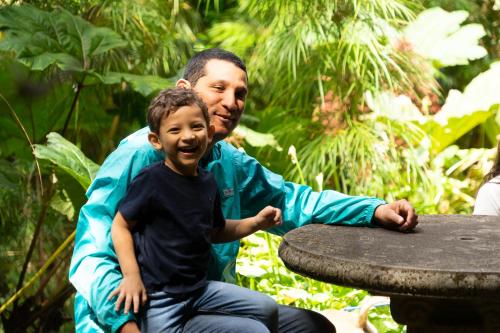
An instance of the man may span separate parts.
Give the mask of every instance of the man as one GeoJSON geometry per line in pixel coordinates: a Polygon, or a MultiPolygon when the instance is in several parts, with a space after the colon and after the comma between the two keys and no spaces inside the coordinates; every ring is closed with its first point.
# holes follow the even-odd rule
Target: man
{"type": "MultiPolygon", "coordinates": [[[[218,49],[210,49],[197,54],[187,64],[183,79],[177,81],[177,86],[194,89],[207,105],[212,124],[215,128],[212,148],[199,164],[214,173],[222,200],[222,208],[226,219],[239,219],[254,215],[267,205],[281,208],[283,221],[281,226],[269,230],[279,236],[290,230],[309,223],[333,223],[351,225],[370,225],[375,223],[385,227],[404,231],[411,230],[417,223],[417,217],[412,206],[404,200],[387,204],[380,199],[361,197],[350,197],[334,191],[313,192],[310,187],[283,181],[282,177],[269,171],[252,158],[223,141],[237,125],[243,112],[247,93],[247,76],[245,64],[232,53],[218,49]]],[[[110,228],[117,206],[124,196],[131,181],[141,169],[164,158],[162,154],[152,149],[147,140],[149,128],[143,128],[123,140],[117,149],[107,158],[87,193],[89,200],[80,212],[74,251],[70,269],[70,280],[77,290],[75,302],[75,320],[77,332],[139,332],[132,314],[125,315],[114,311],[114,304],[107,298],[118,285],[122,278],[110,237],[110,228]]],[[[334,331],[333,326],[323,317],[313,312],[291,307],[279,306],[279,332],[325,332],[334,331]]],[[[208,279],[234,282],[236,256],[239,248],[239,241],[214,245],[208,279]]],[[[187,322],[184,332],[240,332],[242,327],[233,327],[223,316],[199,314],[187,322]]]]}

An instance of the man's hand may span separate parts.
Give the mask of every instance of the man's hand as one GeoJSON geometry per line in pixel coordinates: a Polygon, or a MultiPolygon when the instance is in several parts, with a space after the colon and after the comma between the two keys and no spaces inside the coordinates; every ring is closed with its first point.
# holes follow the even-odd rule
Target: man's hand
{"type": "Polygon", "coordinates": [[[404,200],[400,200],[387,204],[381,205],[376,208],[374,215],[374,219],[383,227],[389,229],[394,229],[402,232],[406,232],[412,230],[418,223],[418,218],[413,207],[408,201],[404,200]]]}

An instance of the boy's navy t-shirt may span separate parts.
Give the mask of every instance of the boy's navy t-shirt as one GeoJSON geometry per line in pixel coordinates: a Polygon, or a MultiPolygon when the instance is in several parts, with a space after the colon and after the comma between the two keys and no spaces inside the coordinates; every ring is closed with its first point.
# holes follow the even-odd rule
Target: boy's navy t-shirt
{"type": "Polygon", "coordinates": [[[203,286],[206,281],[211,244],[211,235],[214,228],[224,227],[225,223],[221,207],[221,201],[213,174],[198,167],[198,176],[184,176],[176,173],[167,166],[162,161],[142,170],[132,182],[118,210],[128,222],[137,222],[132,230],[136,254],[144,285],[148,291],[163,291],[176,294],[191,292],[203,286]]]}

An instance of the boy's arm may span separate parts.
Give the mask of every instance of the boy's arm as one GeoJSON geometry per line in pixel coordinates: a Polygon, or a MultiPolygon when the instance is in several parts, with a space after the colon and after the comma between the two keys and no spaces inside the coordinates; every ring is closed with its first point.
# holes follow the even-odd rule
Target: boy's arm
{"type": "Polygon", "coordinates": [[[110,299],[118,295],[115,306],[115,310],[119,312],[122,301],[124,304],[124,313],[128,313],[129,309],[133,306],[133,312],[138,313],[140,304],[144,305],[147,299],[147,294],[140,275],[140,271],[135,254],[133,238],[130,230],[134,223],[126,221],[121,213],[117,212],[112,224],[111,233],[113,243],[119,262],[121,270],[123,275],[123,279],[119,287],[112,292],[109,297],[110,299]]]}
{"type": "Polygon", "coordinates": [[[225,226],[214,230],[212,237],[212,242],[217,243],[230,242],[247,236],[259,230],[263,230],[281,224],[281,210],[270,206],[267,206],[256,215],[256,216],[240,220],[226,220],[225,226]]]}

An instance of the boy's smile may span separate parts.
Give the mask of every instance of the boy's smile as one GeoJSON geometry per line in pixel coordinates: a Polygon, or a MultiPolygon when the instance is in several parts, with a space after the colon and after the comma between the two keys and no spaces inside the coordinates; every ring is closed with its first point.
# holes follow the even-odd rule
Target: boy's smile
{"type": "Polygon", "coordinates": [[[172,112],[162,119],[159,130],[159,135],[155,133],[150,133],[149,140],[156,149],[160,149],[164,151],[166,155],[165,164],[176,172],[183,175],[192,176],[197,175],[197,166],[199,161],[205,153],[213,132],[213,128],[208,126],[201,110],[197,105],[192,105],[188,106],[183,106],[172,112]]]}

